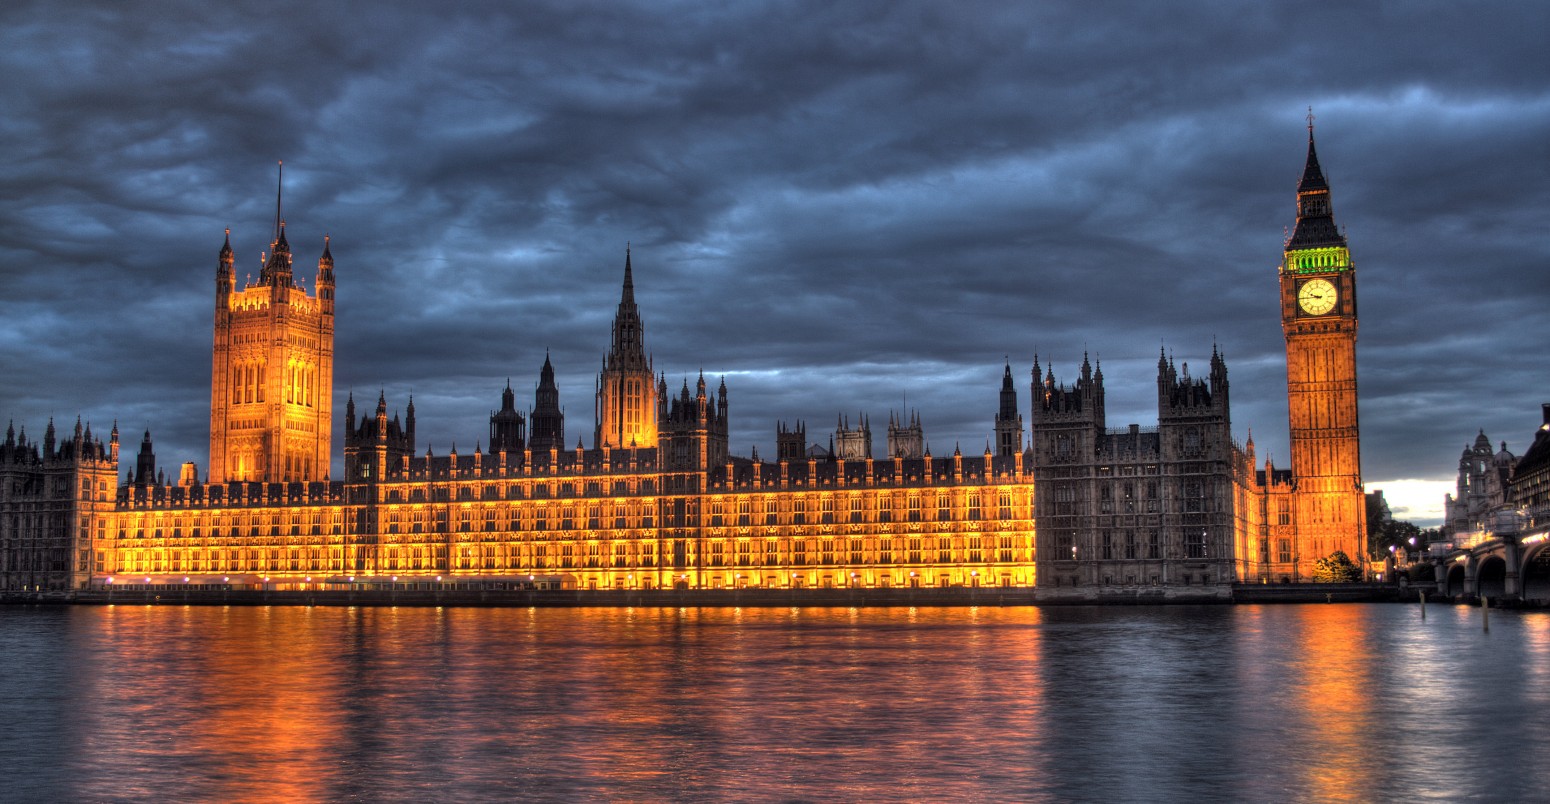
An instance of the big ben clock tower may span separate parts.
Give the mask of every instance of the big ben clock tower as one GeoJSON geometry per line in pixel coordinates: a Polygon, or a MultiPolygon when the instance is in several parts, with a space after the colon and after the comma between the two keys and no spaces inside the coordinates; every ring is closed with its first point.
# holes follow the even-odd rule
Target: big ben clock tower
{"type": "Polygon", "coordinates": [[[1355,271],[1344,237],[1333,220],[1329,188],[1316,156],[1310,112],[1307,161],[1298,189],[1296,228],[1287,240],[1280,272],[1281,310],[1287,353],[1291,461],[1296,493],[1295,514],[1298,575],[1311,577],[1314,561],[1340,550],[1365,569],[1365,504],[1360,465],[1356,363],[1357,311],[1355,271]]]}

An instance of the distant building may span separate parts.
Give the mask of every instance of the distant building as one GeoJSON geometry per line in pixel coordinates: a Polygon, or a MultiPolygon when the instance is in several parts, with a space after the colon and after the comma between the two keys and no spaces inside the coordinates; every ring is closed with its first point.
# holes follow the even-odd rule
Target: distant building
{"type": "Polygon", "coordinates": [[[1550,402],[1542,405],[1542,424],[1537,428],[1532,443],[1515,465],[1510,483],[1510,495],[1513,505],[1525,513],[1529,519],[1529,527],[1540,527],[1550,522],[1550,402]]]}
{"type": "Polygon", "coordinates": [[[1446,495],[1444,505],[1445,517],[1442,529],[1445,541],[1454,540],[1465,535],[1479,533],[1493,528],[1498,513],[1511,507],[1509,488],[1517,458],[1506,449],[1506,442],[1501,442],[1499,451],[1493,453],[1490,441],[1482,429],[1471,446],[1466,446],[1459,460],[1455,494],[1446,495]]]}

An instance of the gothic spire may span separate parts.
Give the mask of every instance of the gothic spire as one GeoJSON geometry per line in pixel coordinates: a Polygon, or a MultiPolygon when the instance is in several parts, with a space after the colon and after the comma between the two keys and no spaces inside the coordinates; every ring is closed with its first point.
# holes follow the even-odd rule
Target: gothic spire
{"type": "Polygon", "coordinates": [[[540,388],[551,388],[555,386],[555,377],[554,370],[547,348],[544,364],[541,368],[540,381],[540,388]]]}
{"type": "Polygon", "coordinates": [[[1012,421],[1018,416],[1018,408],[1015,388],[1008,360],[1005,366],[999,400],[998,421],[1012,421]]]}
{"type": "Polygon", "coordinates": [[[626,256],[626,261],[623,285],[622,303],[627,302],[633,304],[634,300],[633,289],[633,284],[630,249],[630,245],[627,241],[626,256]]]}

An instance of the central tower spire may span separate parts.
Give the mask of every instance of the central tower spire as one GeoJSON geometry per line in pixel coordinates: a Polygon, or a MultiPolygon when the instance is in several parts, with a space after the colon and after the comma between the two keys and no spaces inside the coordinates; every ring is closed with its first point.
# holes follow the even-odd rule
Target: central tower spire
{"type": "Polygon", "coordinates": [[[635,300],[630,248],[628,244],[621,297],[613,324],[611,348],[604,361],[597,385],[595,446],[616,448],[655,447],[658,441],[656,385],[652,364],[645,351],[643,339],[643,325],[635,300]]]}
{"type": "Polygon", "coordinates": [[[630,250],[627,244],[625,269],[621,297],[613,324],[613,334],[611,350],[607,358],[607,368],[642,369],[651,374],[643,343],[643,326],[635,300],[630,250]]]}

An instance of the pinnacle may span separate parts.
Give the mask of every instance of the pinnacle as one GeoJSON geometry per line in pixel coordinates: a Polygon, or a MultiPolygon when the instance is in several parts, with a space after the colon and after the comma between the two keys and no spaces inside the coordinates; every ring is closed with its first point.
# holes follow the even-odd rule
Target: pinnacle
{"type": "Polygon", "coordinates": [[[623,285],[623,300],[633,302],[633,282],[631,261],[630,248],[627,242],[626,257],[626,261],[623,285]]]}

